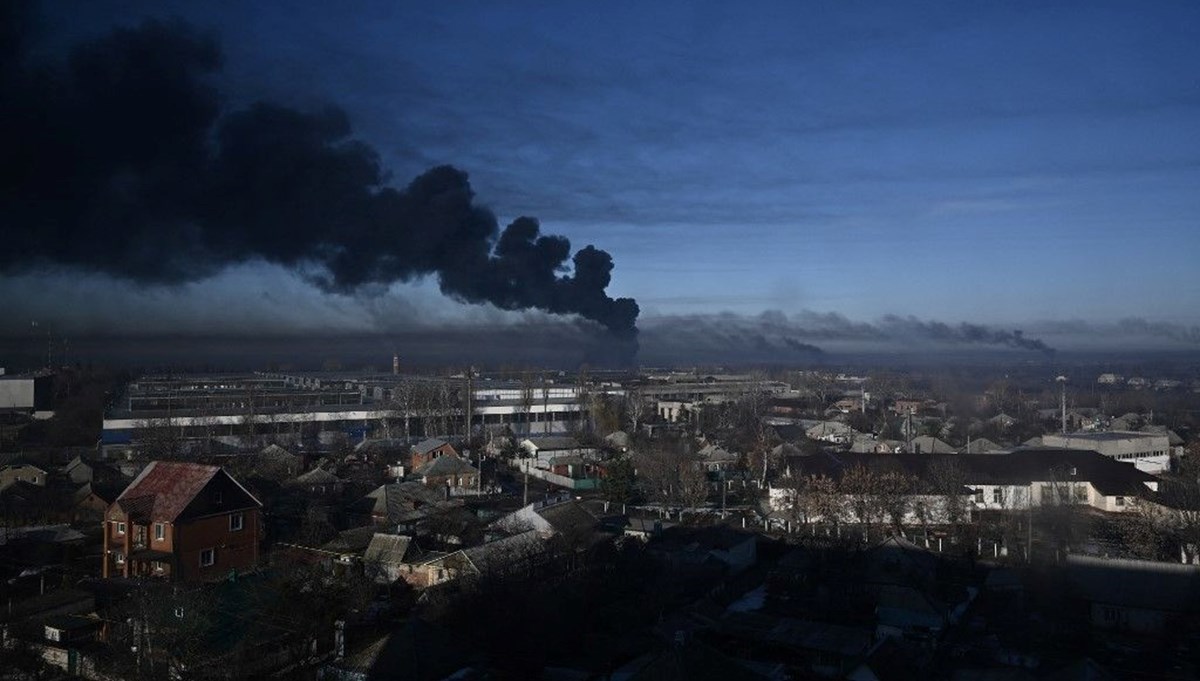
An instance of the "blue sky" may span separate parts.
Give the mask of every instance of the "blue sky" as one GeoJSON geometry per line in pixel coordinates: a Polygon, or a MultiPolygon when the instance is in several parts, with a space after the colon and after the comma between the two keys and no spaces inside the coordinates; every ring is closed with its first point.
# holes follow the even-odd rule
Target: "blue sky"
{"type": "MultiPolygon", "coordinates": [[[[45,7],[48,44],[62,44],[149,16],[177,16],[218,33],[226,56],[221,85],[230,109],[263,98],[308,108],[332,101],[348,111],[358,136],[378,148],[399,185],[433,164],[451,163],[468,171],[479,196],[504,221],[523,214],[539,217],[546,230],[607,249],[617,262],[610,293],[639,299],[644,316],[813,310],[869,320],[890,313],[951,321],[1020,325],[1046,320],[1108,322],[1132,316],[1192,325],[1200,320],[1200,5],[1194,2],[864,3],[395,3],[93,2],[45,7]]],[[[315,310],[345,305],[298,284],[281,269],[244,269],[205,283],[153,294],[209,310],[217,320],[247,286],[305,301],[315,310]]],[[[435,317],[455,307],[428,284],[393,286],[394,305],[435,317]]]]}

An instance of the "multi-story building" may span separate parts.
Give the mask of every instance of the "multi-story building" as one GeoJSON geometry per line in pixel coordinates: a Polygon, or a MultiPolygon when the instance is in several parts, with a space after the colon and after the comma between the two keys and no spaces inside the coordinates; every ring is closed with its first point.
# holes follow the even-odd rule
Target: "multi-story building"
{"type": "Polygon", "coordinates": [[[193,582],[220,579],[237,570],[246,570],[256,566],[261,535],[261,503],[221,467],[189,463],[156,461],[148,465],[106,511],[103,537],[104,547],[103,576],[158,576],[193,582]]]}

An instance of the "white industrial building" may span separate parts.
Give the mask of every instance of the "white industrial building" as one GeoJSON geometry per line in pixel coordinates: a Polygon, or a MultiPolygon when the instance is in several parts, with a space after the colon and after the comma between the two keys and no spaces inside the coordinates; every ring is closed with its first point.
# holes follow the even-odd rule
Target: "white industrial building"
{"type": "Polygon", "coordinates": [[[1110,431],[1108,432],[1086,432],[1063,434],[1050,434],[1042,436],[1042,445],[1046,447],[1058,447],[1076,450],[1093,450],[1113,459],[1135,465],[1138,469],[1151,474],[1158,474],[1170,471],[1171,449],[1168,433],[1149,433],[1133,431],[1110,431]]]}
{"type": "Polygon", "coordinates": [[[0,368],[0,413],[11,412],[19,412],[31,414],[36,418],[49,418],[53,416],[53,391],[54,375],[48,372],[8,375],[0,368]]]}

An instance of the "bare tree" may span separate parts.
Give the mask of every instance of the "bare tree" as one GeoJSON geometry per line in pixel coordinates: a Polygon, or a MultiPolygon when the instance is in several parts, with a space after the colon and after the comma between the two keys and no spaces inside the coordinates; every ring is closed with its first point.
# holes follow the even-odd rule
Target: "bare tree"
{"type": "Polygon", "coordinates": [[[137,421],[134,443],[138,450],[153,459],[162,460],[175,460],[181,458],[183,453],[183,440],[180,429],[170,417],[163,418],[151,418],[137,421]]]}
{"type": "Polygon", "coordinates": [[[836,526],[840,524],[842,518],[846,511],[845,497],[838,488],[837,484],[833,479],[823,475],[810,475],[803,479],[802,493],[800,497],[800,503],[806,518],[812,521],[822,521],[836,526]]]}
{"type": "Polygon", "coordinates": [[[678,488],[677,499],[682,506],[689,509],[694,509],[704,504],[708,497],[710,485],[702,462],[693,454],[686,454],[678,458],[677,465],[677,472],[678,488]]]}
{"type": "Polygon", "coordinates": [[[631,386],[626,386],[624,393],[624,405],[627,417],[630,423],[631,428],[630,435],[638,432],[640,426],[645,405],[641,391],[637,387],[631,386]]]}
{"type": "Polygon", "coordinates": [[[526,370],[520,374],[520,399],[527,437],[532,436],[532,422],[531,417],[534,398],[534,380],[530,371],[526,370]]]}
{"type": "Polygon", "coordinates": [[[845,472],[839,482],[839,488],[847,497],[850,509],[857,521],[864,526],[864,535],[869,536],[870,530],[875,521],[880,517],[880,505],[881,479],[874,472],[862,465],[856,465],[845,472]]]}
{"type": "Polygon", "coordinates": [[[891,524],[894,531],[898,533],[903,533],[903,523],[911,508],[911,495],[916,489],[916,478],[900,470],[890,470],[879,475],[877,484],[878,490],[877,496],[880,509],[891,524]]]}
{"type": "Polygon", "coordinates": [[[964,498],[964,494],[967,477],[966,470],[959,461],[948,458],[938,458],[929,462],[926,468],[927,477],[934,494],[940,497],[946,521],[955,531],[966,518],[968,509],[964,498]]]}

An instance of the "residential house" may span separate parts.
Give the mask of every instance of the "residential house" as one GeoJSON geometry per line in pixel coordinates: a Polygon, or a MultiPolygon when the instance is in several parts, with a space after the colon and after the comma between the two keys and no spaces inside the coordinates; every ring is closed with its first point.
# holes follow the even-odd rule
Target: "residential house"
{"type": "Polygon", "coordinates": [[[401,578],[409,561],[409,553],[417,553],[412,545],[412,538],[408,536],[375,533],[372,538],[363,555],[363,562],[368,574],[377,581],[384,584],[391,583],[401,578]]]}
{"type": "Polygon", "coordinates": [[[310,496],[336,496],[341,494],[344,488],[344,483],[336,474],[319,467],[285,481],[284,486],[290,489],[301,492],[310,496]]]}
{"type": "Polygon", "coordinates": [[[127,485],[127,481],[118,480],[111,482],[101,482],[95,481],[87,482],[74,493],[75,518],[102,520],[107,510],[120,495],[127,485]]]}
{"type": "Polygon", "coordinates": [[[922,454],[952,454],[958,452],[955,448],[937,437],[926,435],[921,435],[911,439],[909,443],[908,448],[911,453],[922,454]]]}
{"type": "Polygon", "coordinates": [[[303,471],[303,458],[293,454],[277,444],[270,444],[257,453],[250,456],[251,476],[280,483],[299,474],[303,471]]]}
{"type": "Polygon", "coordinates": [[[1018,423],[1017,419],[1003,412],[987,419],[987,423],[995,425],[1002,429],[1007,429],[1018,423]]]}
{"type": "Polygon", "coordinates": [[[247,570],[257,565],[261,530],[261,503],[221,467],[191,463],[155,461],[149,464],[130,484],[109,508],[105,516],[103,539],[104,553],[102,576],[163,576],[182,581],[207,581],[222,578],[234,570],[247,570]]]}
{"type": "Polygon", "coordinates": [[[479,480],[479,471],[455,454],[449,454],[434,458],[416,467],[414,473],[425,486],[436,488],[445,488],[452,494],[474,493],[479,480]]]}
{"type": "Polygon", "coordinates": [[[900,415],[917,414],[925,405],[927,400],[909,399],[895,399],[889,408],[895,413],[900,415]]]}
{"type": "Polygon", "coordinates": [[[847,424],[837,421],[821,421],[808,428],[805,434],[809,439],[837,443],[848,443],[853,441],[859,434],[847,424]]]}
{"type": "Polygon", "coordinates": [[[851,445],[850,451],[858,453],[878,453],[885,454],[898,453],[904,450],[905,443],[899,440],[877,439],[872,435],[860,435],[854,439],[851,445]]]}
{"type": "Polygon", "coordinates": [[[47,470],[43,467],[26,460],[18,458],[8,462],[0,467],[0,490],[5,488],[17,482],[24,482],[34,485],[45,487],[47,480],[47,470]]]}
{"type": "Polygon", "coordinates": [[[739,459],[737,454],[729,451],[714,443],[709,443],[700,449],[696,454],[707,472],[727,471],[736,467],[739,459]]]}
{"type": "Polygon", "coordinates": [[[422,441],[411,447],[409,462],[410,470],[414,470],[425,464],[444,456],[452,456],[457,457],[458,453],[452,445],[444,440],[433,438],[422,441]]]}
{"type": "Polygon", "coordinates": [[[968,441],[967,446],[962,449],[960,453],[969,454],[979,454],[1002,451],[1006,448],[986,438],[975,438],[968,441]]]}
{"type": "Polygon", "coordinates": [[[458,507],[461,502],[448,500],[445,494],[430,488],[419,482],[409,482],[388,484],[378,487],[351,506],[351,511],[367,517],[376,525],[387,525],[402,530],[411,530],[421,521],[429,517],[458,507]]]}
{"type": "Polygon", "coordinates": [[[573,544],[589,543],[595,536],[595,532],[600,520],[588,507],[586,503],[568,498],[530,504],[493,522],[491,528],[510,534],[515,534],[535,529],[545,537],[557,536],[565,538],[573,544]]]}
{"type": "Polygon", "coordinates": [[[521,441],[518,446],[524,452],[524,456],[534,458],[536,467],[548,471],[551,460],[559,457],[570,456],[577,456],[587,460],[594,460],[598,458],[598,453],[595,448],[581,445],[578,441],[570,437],[554,437],[527,438],[521,441]]]}
{"type": "Polygon", "coordinates": [[[105,482],[120,479],[121,475],[115,468],[102,461],[89,460],[81,455],[77,455],[69,463],[62,467],[61,471],[64,477],[75,485],[81,485],[92,482],[105,482]]]}

